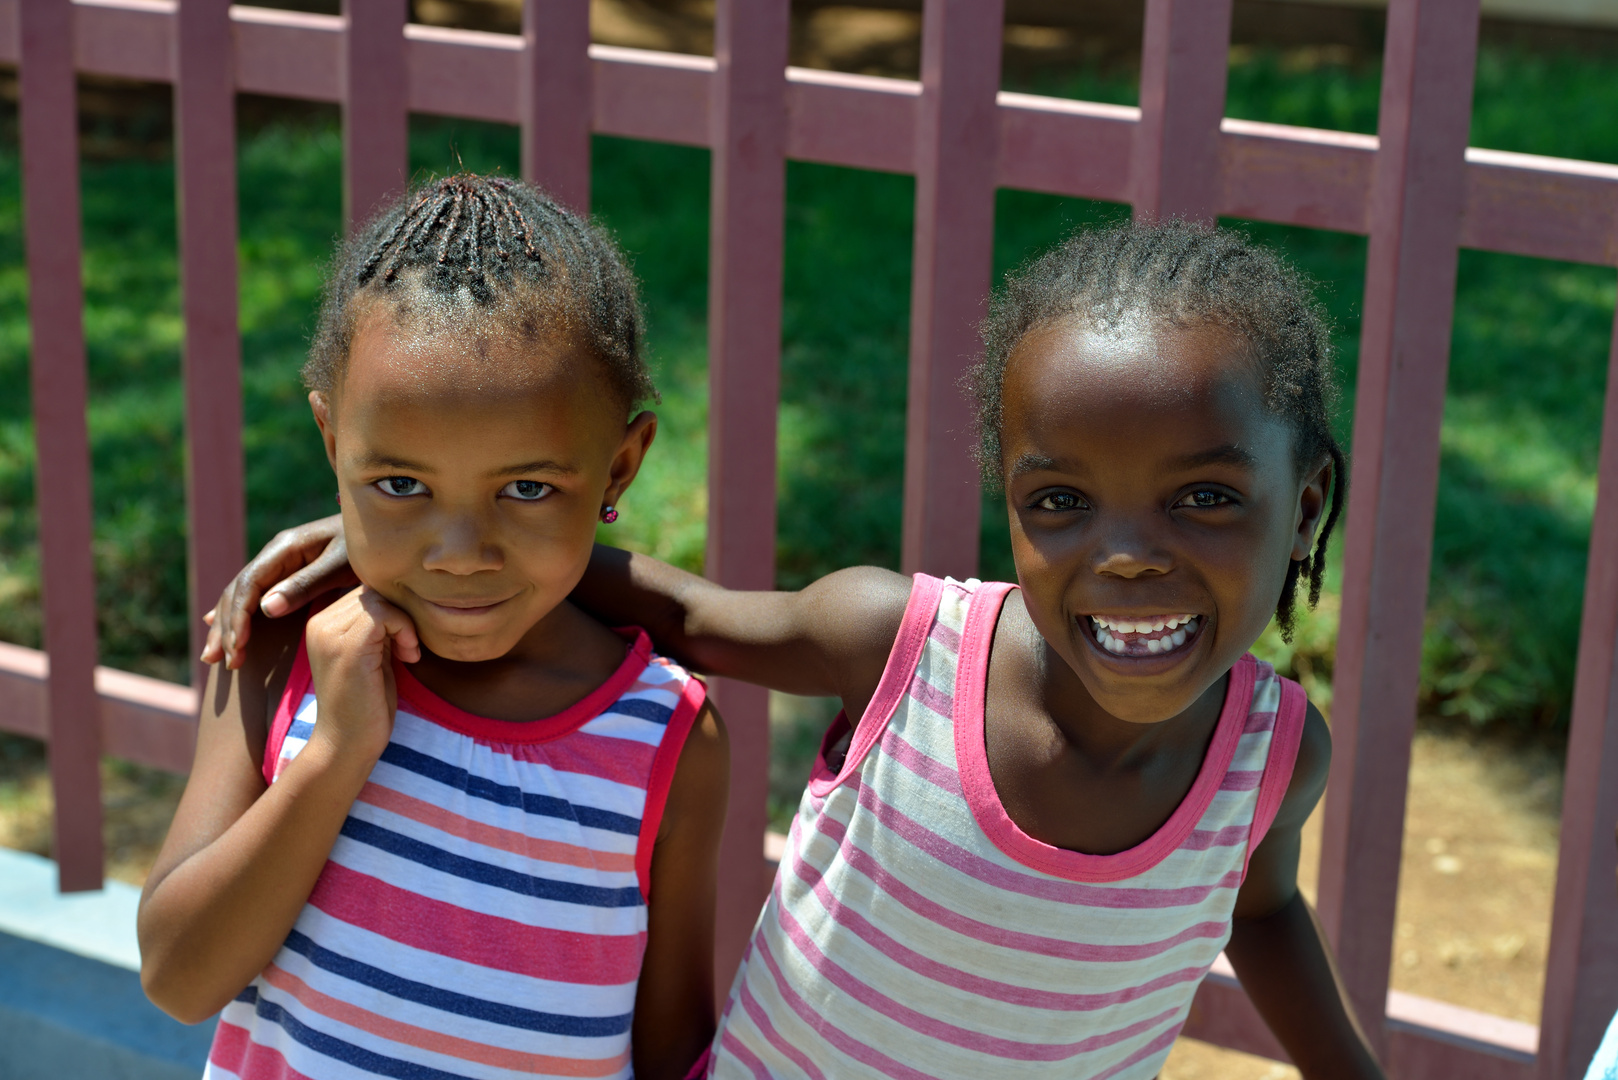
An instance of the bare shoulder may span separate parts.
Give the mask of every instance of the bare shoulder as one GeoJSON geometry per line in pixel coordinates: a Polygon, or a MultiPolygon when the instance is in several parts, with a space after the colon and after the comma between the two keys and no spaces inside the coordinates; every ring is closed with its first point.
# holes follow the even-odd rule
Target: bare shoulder
{"type": "Polygon", "coordinates": [[[1277,825],[1300,824],[1313,812],[1324,791],[1330,769],[1332,746],[1329,728],[1322,714],[1312,703],[1307,703],[1302,734],[1287,792],[1277,813],[1277,825]]]}

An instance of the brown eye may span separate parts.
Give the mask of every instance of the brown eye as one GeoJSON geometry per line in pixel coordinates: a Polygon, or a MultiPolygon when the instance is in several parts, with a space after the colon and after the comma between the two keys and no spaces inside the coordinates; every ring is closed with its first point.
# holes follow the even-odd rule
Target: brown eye
{"type": "Polygon", "coordinates": [[[375,482],[375,486],[387,495],[403,498],[428,493],[424,484],[413,478],[401,476],[391,476],[375,482]]]}
{"type": "Polygon", "coordinates": [[[1079,509],[1083,504],[1079,497],[1071,493],[1065,492],[1047,494],[1036,502],[1036,507],[1043,510],[1058,512],[1079,509]]]}
{"type": "Polygon", "coordinates": [[[1211,508],[1227,504],[1232,501],[1228,496],[1216,491],[1205,489],[1200,489],[1189,494],[1182,500],[1181,505],[1199,508],[1211,508]]]}

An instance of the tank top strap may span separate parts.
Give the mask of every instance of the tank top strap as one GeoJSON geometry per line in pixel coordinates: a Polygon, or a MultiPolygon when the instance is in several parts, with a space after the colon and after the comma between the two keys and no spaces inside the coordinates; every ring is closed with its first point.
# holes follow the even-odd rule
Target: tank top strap
{"type": "MultiPolygon", "coordinates": [[[[817,770],[807,786],[815,798],[822,798],[856,772],[864,758],[879,740],[910,686],[938,617],[946,580],[918,572],[913,577],[912,589],[892,648],[875,692],[855,730],[842,767],[834,774],[827,770],[817,770]]],[[[827,733],[827,740],[833,739],[846,723],[846,716],[840,714],[827,733]]]]}

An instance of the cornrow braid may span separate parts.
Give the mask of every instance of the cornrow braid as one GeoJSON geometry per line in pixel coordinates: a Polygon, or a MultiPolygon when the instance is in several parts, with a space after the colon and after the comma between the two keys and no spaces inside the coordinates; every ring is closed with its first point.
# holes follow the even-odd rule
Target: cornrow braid
{"type": "Polygon", "coordinates": [[[360,313],[374,301],[384,301],[402,316],[429,313],[443,325],[464,330],[502,329],[529,335],[565,332],[596,358],[626,410],[638,401],[658,398],[642,354],[643,323],[635,280],[617,246],[605,231],[564,209],[534,186],[510,178],[462,174],[432,180],[383,208],[338,249],[303,375],[307,388],[329,393],[342,377],[360,313]]]}
{"type": "Polygon", "coordinates": [[[1328,511],[1310,554],[1289,564],[1275,615],[1283,640],[1291,641],[1295,627],[1297,582],[1306,579],[1308,606],[1317,605],[1323,584],[1327,547],[1342,512],[1347,478],[1345,456],[1332,431],[1331,415],[1336,396],[1330,325],[1308,282],[1274,253],[1234,231],[1176,221],[1126,224],[1079,232],[1060,245],[1008,275],[981,327],[986,352],[965,380],[975,402],[980,440],[978,459],[986,482],[998,485],[1002,475],[1003,381],[1007,360],[1018,343],[1033,329],[1055,319],[1075,316],[1106,327],[1138,315],[1182,325],[1211,324],[1227,328],[1249,342],[1263,372],[1265,405],[1292,428],[1294,456],[1301,471],[1329,458],[1332,469],[1328,511]]]}

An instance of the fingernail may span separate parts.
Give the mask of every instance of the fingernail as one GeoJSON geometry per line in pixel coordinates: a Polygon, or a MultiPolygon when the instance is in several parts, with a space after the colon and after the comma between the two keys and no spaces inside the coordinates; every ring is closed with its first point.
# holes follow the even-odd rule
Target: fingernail
{"type": "Polygon", "coordinates": [[[278,616],[285,613],[288,608],[288,603],[284,593],[268,593],[261,604],[261,608],[265,614],[272,616],[278,616]]]}

